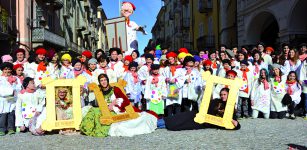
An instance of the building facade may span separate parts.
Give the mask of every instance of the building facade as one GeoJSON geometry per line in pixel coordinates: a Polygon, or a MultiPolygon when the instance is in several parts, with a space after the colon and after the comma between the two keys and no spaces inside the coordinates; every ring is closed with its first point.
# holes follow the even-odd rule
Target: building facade
{"type": "Polygon", "coordinates": [[[16,0],[0,0],[0,14],[1,18],[0,23],[0,55],[8,54],[12,52],[17,46],[16,40],[17,36],[16,21],[16,0]]]}
{"type": "Polygon", "coordinates": [[[307,9],[307,1],[305,0],[244,0],[237,0],[237,11],[238,33],[238,42],[239,46],[249,45],[253,45],[260,41],[265,43],[268,46],[272,46],[279,49],[280,43],[287,42],[291,44],[296,45],[307,41],[307,21],[305,18],[305,13],[307,9]]]}
{"type": "Polygon", "coordinates": [[[71,51],[79,53],[85,49],[94,51],[99,48],[105,49],[103,38],[105,40],[105,30],[102,22],[106,17],[101,7],[102,3],[98,0],[17,0],[16,5],[16,12],[18,36],[17,40],[21,47],[31,50],[38,46],[43,46],[47,48],[52,48],[58,51],[71,51]]]}

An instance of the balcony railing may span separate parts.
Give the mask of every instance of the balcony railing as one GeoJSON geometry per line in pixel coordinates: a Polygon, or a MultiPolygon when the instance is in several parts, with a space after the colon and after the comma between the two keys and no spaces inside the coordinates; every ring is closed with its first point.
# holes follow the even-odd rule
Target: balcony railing
{"type": "Polygon", "coordinates": [[[46,4],[50,6],[54,6],[52,7],[56,10],[63,8],[64,5],[64,1],[62,0],[46,0],[47,3],[46,4]]]}
{"type": "Polygon", "coordinates": [[[198,0],[198,11],[201,13],[207,13],[212,10],[213,6],[212,0],[198,0]]]}
{"type": "Polygon", "coordinates": [[[204,36],[203,36],[197,39],[197,47],[199,50],[209,48],[214,48],[215,46],[215,36],[213,35],[206,36],[208,35],[204,36]]]}
{"type": "Polygon", "coordinates": [[[180,26],[176,26],[175,29],[175,36],[179,38],[182,37],[182,31],[180,26]]]}
{"type": "Polygon", "coordinates": [[[190,27],[190,18],[183,18],[183,28],[185,29],[189,29],[190,27]]]}
{"type": "Polygon", "coordinates": [[[67,46],[65,44],[65,38],[62,37],[56,34],[51,32],[44,28],[35,28],[34,30],[33,28],[32,35],[32,42],[46,42],[54,44],[59,46],[63,47],[67,46]]]}
{"type": "Polygon", "coordinates": [[[189,2],[189,0],[180,0],[181,4],[184,5],[188,4],[189,2]]]}
{"type": "Polygon", "coordinates": [[[175,12],[171,11],[169,13],[169,20],[173,20],[174,18],[174,13],[175,12]]]}
{"type": "Polygon", "coordinates": [[[180,13],[182,11],[182,7],[181,3],[174,3],[174,12],[176,13],[180,13]]]}

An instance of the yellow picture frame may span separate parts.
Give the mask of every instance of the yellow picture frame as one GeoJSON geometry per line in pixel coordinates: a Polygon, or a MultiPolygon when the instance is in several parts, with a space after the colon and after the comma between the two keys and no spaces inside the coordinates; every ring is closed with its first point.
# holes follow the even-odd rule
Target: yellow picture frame
{"type": "MultiPolygon", "coordinates": [[[[100,118],[100,123],[105,125],[109,125],[113,123],[118,122],[134,119],[139,117],[139,113],[135,112],[131,104],[125,107],[126,113],[120,114],[112,114],[108,107],[108,105],[104,98],[104,97],[100,89],[96,83],[90,83],[88,86],[90,91],[93,91],[95,95],[96,99],[98,103],[99,108],[102,114],[100,118]]],[[[123,89],[126,84],[127,83],[123,80],[120,80],[120,81],[111,85],[116,85],[116,87],[120,88],[123,93],[125,94],[123,90],[123,89]]]]}
{"type": "Polygon", "coordinates": [[[42,84],[47,87],[46,88],[46,112],[47,114],[46,119],[42,124],[42,129],[46,131],[59,130],[57,129],[73,128],[77,130],[79,130],[81,121],[82,121],[82,117],[80,93],[80,87],[83,86],[86,81],[86,78],[82,76],[79,76],[75,79],[61,79],[53,80],[53,79],[49,77],[45,78],[42,79],[42,84]],[[73,110],[73,119],[69,120],[56,120],[55,97],[56,93],[55,89],[58,87],[72,87],[73,110]]]}
{"type": "Polygon", "coordinates": [[[208,71],[203,73],[202,74],[202,79],[206,81],[206,86],[204,95],[200,106],[199,111],[194,119],[194,121],[201,124],[203,123],[207,123],[219,126],[224,127],[227,129],[234,129],[235,127],[232,122],[233,114],[238,92],[240,87],[242,86],[243,82],[241,79],[237,78],[234,79],[236,80],[232,80],[212,75],[208,71]],[[208,110],[210,105],[211,100],[211,96],[213,92],[214,86],[216,84],[221,84],[228,85],[230,88],[225,110],[223,117],[219,117],[212,115],[208,114],[208,110]]]}

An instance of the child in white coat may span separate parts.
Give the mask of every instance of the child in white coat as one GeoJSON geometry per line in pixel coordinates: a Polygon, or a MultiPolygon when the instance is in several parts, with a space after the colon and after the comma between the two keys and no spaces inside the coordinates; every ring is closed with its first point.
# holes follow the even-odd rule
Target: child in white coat
{"type": "Polygon", "coordinates": [[[34,79],[29,77],[26,77],[23,82],[23,87],[25,91],[20,93],[17,98],[15,115],[16,117],[15,126],[20,129],[21,133],[22,132],[26,131],[29,127],[31,120],[34,116],[39,116],[42,111],[45,104],[45,100],[43,96],[42,98],[37,92],[34,91],[36,90],[35,86],[34,79]]]}
{"type": "Polygon", "coordinates": [[[16,103],[17,95],[21,89],[21,85],[20,81],[17,77],[12,75],[13,65],[14,64],[7,62],[5,62],[1,64],[2,77],[1,75],[0,78],[0,136],[4,136],[6,131],[8,131],[8,134],[14,134],[15,132],[15,107],[16,103]]]}
{"type": "Polygon", "coordinates": [[[151,74],[147,80],[146,83],[145,87],[145,91],[144,98],[147,99],[147,110],[151,110],[158,114],[159,115],[164,114],[164,99],[166,98],[167,94],[167,89],[164,76],[160,75],[159,71],[160,67],[161,66],[157,64],[153,64],[152,66],[151,64],[151,74]]]}
{"type": "Polygon", "coordinates": [[[253,87],[251,93],[251,99],[252,113],[252,117],[257,119],[259,112],[262,112],[264,116],[265,119],[268,119],[270,115],[270,110],[271,92],[271,87],[269,83],[268,72],[265,70],[267,69],[261,69],[259,72],[259,78],[253,82],[253,87]]]}

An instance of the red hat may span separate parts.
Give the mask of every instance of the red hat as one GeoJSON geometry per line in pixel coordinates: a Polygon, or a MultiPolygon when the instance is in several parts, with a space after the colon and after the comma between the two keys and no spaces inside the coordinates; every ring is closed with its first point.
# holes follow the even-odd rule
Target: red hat
{"type": "Polygon", "coordinates": [[[89,60],[90,59],[92,58],[92,53],[90,52],[92,51],[86,50],[82,52],[82,55],[86,56],[89,60]]]}
{"type": "Polygon", "coordinates": [[[184,52],[185,53],[189,53],[187,48],[181,48],[177,51],[179,51],[179,53],[184,52]]]}
{"type": "Polygon", "coordinates": [[[266,47],[266,51],[274,52],[274,49],[271,47],[266,47]]]}
{"type": "Polygon", "coordinates": [[[130,2],[124,2],[121,4],[129,3],[132,7],[135,12],[136,8],[134,4],[130,2]]]}
{"type": "Polygon", "coordinates": [[[24,69],[22,64],[17,64],[13,66],[13,70],[17,70],[19,68],[23,68],[24,69]]]}
{"type": "Polygon", "coordinates": [[[36,52],[37,55],[46,55],[47,52],[45,48],[44,48],[41,47],[37,49],[36,52]]]}
{"type": "Polygon", "coordinates": [[[169,52],[166,56],[167,60],[168,59],[171,57],[176,58],[177,56],[178,55],[174,52],[169,52]]]}
{"type": "Polygon", "coordinates": [[[233,70],[228,70],[226,73],[226,75],[232,75],[236,77],[237,76],[237,72],[233,70]]]}
{"type": "Polygon", "coordinates": [[[133,60],[132,56],[128,55],[127,54],[124,58],[124,60],[128,60],[130,62],[134,61],[133,60]]]}
{"type": "Polygon", "coordinates": [[[203,62],[204,67],[205,66],[210,65],[211,67],[212,63],[209,59],[204,61],[203,62]]]}
{"type": "Polygon", "coordinates": [[[54,56],[56,53],[55,49],[51,48],[50,48],[46,55],[47,58],[51,60],[54,56]]]}
{"type": "Polygon", "coordinates": [[[24,54],[25,54],[25,50],[21,48],[18,48],[15,52],[15,54],[20,53],[20,52],[24,54]]]}

